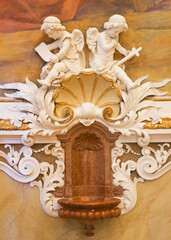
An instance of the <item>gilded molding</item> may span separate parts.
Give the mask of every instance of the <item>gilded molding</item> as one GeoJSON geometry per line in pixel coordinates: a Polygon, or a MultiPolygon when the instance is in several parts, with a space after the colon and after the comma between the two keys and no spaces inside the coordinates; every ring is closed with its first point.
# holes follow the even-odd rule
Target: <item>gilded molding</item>
{"type": "Polygon", "coordinates": [[[22,122],[20,127],[16,126],[15,125],[10,123],[10,119],[0,119],[0,130],[5,130],[9,131],[14,130],[29,130],[30,128],[29,129],[28,124],[24,123],[23,124],[22,122]]]}
{"type": "Polygon", "coordinates": [[[147,129],[170,129],[171,127],[171,118],[161,118],[162,122],[161,120],[161,123],[152,124],[152,122],[150,121],[145,121],[145,123],[144,128],[147,129]]]}
{"type": "Polygon", "coordinates": [[[4,98],[0,98],[0,102],[24,102],[22,100],[16,99],[10,99],[4,98]]]}

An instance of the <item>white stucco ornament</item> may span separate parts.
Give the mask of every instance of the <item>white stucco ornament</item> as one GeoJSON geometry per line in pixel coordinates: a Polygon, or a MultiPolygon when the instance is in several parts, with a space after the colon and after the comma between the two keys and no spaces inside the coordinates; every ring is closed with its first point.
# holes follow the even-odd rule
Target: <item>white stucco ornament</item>
{"type": "Polygon", "coordinates": [[[31,148],[25,146],[20,149],[20,151],[16,151],[14,148],[9,145],[8,145],[3,146],[7,149],[9,149],[9,151],[6,155],[6,153],[2,151],[0,151],[0,155],[1,159],[6,159],[8,163],[8,164],[4,162],[0,161],[0,170],[4,171],[5,173],[9,175],[14,179],[19,182],[26,183],[30,182],[36,179],[40,173],[39,163],[32,155],[33,152],[31,148]]]}
{"type": "Polygon", "coordinates": [[[42,85],[49,86],[56,80],[56,83],[61,82],[61,78],[63,78],[67,72],[78,74],[78,73],[85,68],[85,59],[83,51],[84,43],[84,38],[82,32],[76,28],[72,33],[65,31],[65,27],[61,25],[60,20],[56,17],[50,16],[45,18],[42,25],[41,30],[45,32],[49,37],[55,40],[55,41],[47,45],[43,42],[37,47],[35,49],[42,59],[48,63],[42,68],[41,79],[37,81],[42,85]],[[51,52],[52,50],[59,50],[55,55],[51,52]]]}
{"type": "Polygon", "coordinates": [[[58,217],[58,210],[60,207],[58,203],[58,199],[54,195],[55,189],[64,186],[64,172],[65,168],[64,161],[64,151],[59,141],[57,141],[55,145],[53,144],[49,144],[37,150],[35,150],[29,147],[23,146],[18,152],[15,148],[10,145],[5,145],[4,148],[10,150],[6,153],[5,151],[0,151],[0,158],[4,160],[5,159],[8,163],[0,161],[0,169],[12,178],[17,181],[23,183],[30,183],[31,187],[37,186],[39,190],[40,196],[40,202],[43,209],[47,214],[53,217],[58,217]],[[32,155],[43,151],[46,155],[50,155],[55,158],[54,163],[56,164],[50,164],[47,162],[40,162],[34,157],[32,155]],[[39,180],[35,180],[38,178],[39,176],[39,180]]]}
{"type": "Polygon", "coordinates": [[[119,42],[119,34],[124,31],[127,31],[128,26],[124,17],[120,15],[115,14],[109,18],[109,21],[104,23],[105,30],[102,32],[98,32],[97,28],[89,28],[87,31],[87,45],[91,52],[90,55],[90,67],[98,73],[101,74],[105,74],[110,77],[115,81],[118,79],[122,81],[126,85],[128,89],[135,87],[137,83],[133,83],[131,79],[127,75],[124,70],[123,63],[131,59],[134,55],[139,56],[139,52],[143,48],[139,47],[138,49],[132,48],[132,51],[127,51],[119,42]],[[113,60],[115,50],[120,51],[118,52],[126,57],[119,61],[113,60]]]}
{"type": "MultiPolygon", "coordinates": [[[[150,134],[144,127],[146,120],[153,124],[160,123],[163,116],[171,118],[166,108],[163,114],[163,107],[159,108],[159,102],[153,101],[167,94],[159,89],[167,84],[171,79],[166,79],[161,82],[151,82],[147,81],[148,76],[144,76],[132,81],[126,73],[124,63],[133,57],[138,56],[142,48],[127,50],[119,44],[119,34],[128,29],[125,18],[120,15],[114,14],[104,25],[104,31],[100,32],[95,28],[88,28],[86,38],[86,42],[90,51],[88,68],[85,68],[84,39],[82,32],[76,28],[71,33],[67,32],[58,18],[51,16],[44,19],[41,29],[55,41],[50,44],[42,43],[34,49],[46,63],[42,69],[38,83],[30,81],[27,77],[25,83],[8,83],[0,86],[0,88],[13,90],[9,93],[4,93],[8,102],[1,104],[3,119],[9,119],[16,126],[26,123],[29,129],[21,132],[21,142],[24,146],[18,151],[9,144],[5,146],[6,150],[0,152],[0,169],[17,181],[24,183],[29,183],[32,187],[37,186],[40,192],[40,201],[43,209],[48,215],[58,217],[58,199],[53,194],[57,188],[65,187],[65,169],[64,150],[56,137],[66,133],[74,126],[80,123],[86,127],[98,122],[106,126],[111,133],[120,132],[121,134],[111,153],[111,166],[114,184],[122,187],[123,191],[120,207],[123,215],[132,210],[137,202],[137,192],[136,187],[137,183],[158,178],[171,169],[169,158],[171,154],[169,141],[171,141],[169,133],[162,134],[168,134],[166,138],[160,138],[157,130],[150,134]],[[56,158],[53,165],[46,162],[40,162],[32,155],[43,151],[47,155],[51,155],[56,158]],[[128,153],[140,156],[137,161],[131,160],[124,162],[119,158],[128,153]],[[159,146],[158,151],[148,146],[154,133],[154,142],[169,142],[159,146]],[[134,152],[126,142],[135,142],[142,148],[141,153],[134,152]],[[119,61],[114,59],[115,49],[125,56],[119,61]],[[38,150],[33,150],[34,143],[49,144],[38,150]],[[134,178],[131,172],[136,172],[138,177],[134,178]],[[18,100],[11,104],[11,100],[18,100]]],[[[7,134],[0,132],[0,138],[7,134]]]]}
{"type": "Polygon", "coordinates": [[[162,82],[144,82],[148,76],[139,77],[134,83],[125,73],[123,63],[133,57],[134,55],[139,56],[140,47],[137,49],[133,48],[129,52],[119,44],[119,33],[129,29],[123,16],[115,14],[104,25],[105,30],[100,34],[96,28],[89,28],[87,31],[87,43],[90,50],[90,68],[85,68],[85,61],[83,49],[84,45],[84,40],[83,35],[80,30],[74,29],[71,33],[67,32],[58,18],[51,16],[44,19],[41,29],[50,37],[56,40],[50,44],[41,43],[35,50],[47,63],[42,69],[39,82],[42,86],[38,87],[36,83],[32,82],[27,78],[25,83],[13,83],[1,85],[0,88],[5,89],[16,89],[13,94],[5,94],[9,99],[24,99],[24,104],[19,105],[17,104],[10,109],[14,113],[11,117],[11,122],[18,125],[21,122],[28,123],[30,130],[26,131],[23,137],[23,144],[30,146],[34,144],[34,135],[50,136],[53,134],[63,134],[80,122],[86,126],[92,125],[96,120],[104,125],[113,133],[120,132],[124,135],[129,136],[134,133],[141,137],[138,140],[139,145],[147,145],[151,140],[143,127],[145,120],[152,121],[153,124],[160,122],[162,117],[159,114],[157,103],[148,99],[151,97],[161,97],[167,93],[157,89],[166,85],[171,79],[167,79],[162,82]],[[125,56],[121,61],[113,60],[115,49],[125,56]],[[51,53],[55,49],[58,53],[51,53]]]}
{"type": "Polygon", "coordinates": [[[138,182],[143,182],[146,180],[153,180],[157,179],[163,175],[171,169],[171,164],[170,160],[171,152],[170,144],[168,143],[162,144],[158,144],[158,149],[156,150],[152,147],[143,147],[140,153],[134,152],[128,144],[124,144],[118,141],[117,141],[115,146],[112,150],[111,156],[112,160],[113,182],[116,186],[121,186],[123,189],[123,196],[120,198],[121,202],[120,206],[122,215],[131,211],[135,207],[137,200],[137,191],[136,187],[138,182]],[[138,160],[128,160],[124,162],[119,158],[128,153],[139,156],[138,160]],[[138,175],[138,178],[134,176],[135,171],[138,175]]]}

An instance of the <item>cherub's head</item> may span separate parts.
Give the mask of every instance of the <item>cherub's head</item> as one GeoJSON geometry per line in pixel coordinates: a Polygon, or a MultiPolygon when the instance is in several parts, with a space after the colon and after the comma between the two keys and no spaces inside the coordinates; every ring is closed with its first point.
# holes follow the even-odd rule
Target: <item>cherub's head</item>
{"type": "Polygon", "coordinates": [[[62,33],[65,29],[65,27],[61,25],[61,24],[60,20],[57,17],[51,16],[45,18],[41,27],[41,31],[43,31],[51,38],[55,39],[55,40],[59,38],[62,34],[62,33]]]}
{"type": "Polygon", "coordinates": [[[104,27],[107,31],[110,36],[113,37],[118,36],[120,32],[127,31],[128,27],[128,26],[124,17],[120,15],[116,14],[112,16],[109,19],[109,21],[104,23],[104,27]]]}

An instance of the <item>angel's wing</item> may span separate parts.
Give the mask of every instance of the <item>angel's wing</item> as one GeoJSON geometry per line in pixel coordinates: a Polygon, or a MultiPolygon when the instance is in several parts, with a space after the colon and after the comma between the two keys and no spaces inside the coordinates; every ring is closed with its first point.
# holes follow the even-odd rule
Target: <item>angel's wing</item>
{"type": "Polygon", "coordinates": [[[74,29],[71,35],[71,43],[72,45],[76,45],[77,50],[80,52],[83,50],[84,44],[84,37],[81,31],[77,29],[74,29]]]}
{"type": "Polygon", "coordinates": [[[98,32],[97,28],[89,28],[86,33],[86,42],[90,51],[93,53],[96,53],[97,43],[97,37],[99,32],[98,32]]]}

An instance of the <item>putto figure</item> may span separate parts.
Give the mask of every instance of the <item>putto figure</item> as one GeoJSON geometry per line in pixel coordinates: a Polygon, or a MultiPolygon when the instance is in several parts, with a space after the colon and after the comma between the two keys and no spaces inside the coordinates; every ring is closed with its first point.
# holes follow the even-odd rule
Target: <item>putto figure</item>
{"type": "Polygon", "coordinates": [[[108,22],[105,22],[104,25],[105,30],[99,34],[97,28],[89,28],[87,31],[87,43],[88,47],[91,51],[89,60],[90,62],[90,67],[94,70],[99,74],[105,74],[112,78],[114,82],[118,79],[122,81],[126,85],[128,89],[135,87],[135,85],[125,72],[124,69],[123,63],[130,59],[135,55],[139,56],[139,52],[142,48],[141,47],[137,49],[133,48],[131,51],[127,51],[119,42],[119,34],[124,31],[127,31],[128,27],[124,17],[116,14],[110,17],[108,22]],[[120,61],[114,61],[113,57],[116,49],[118,51],[126,57],[120,61]]]}
{"type": "Polygon", "coordinates": [[[61,82],[62,77],[64,77],[68,72],[72,73],[77,74],[85,68],[85,59],[83,50],[84,44],[84,40],[83,35],[81,31],[76,29],[71,33],[65,31],[65,28],[57,17],[50,16],[45,18],[42,25],[41,30],[45,32],[49,37],[54,39],[55,41],[47,45],[43,41],[35,50],[40,56],[44,61],[48,62],[42,69],[40,76],[41,79],[37,81],[41,84],[49,87],[55,79],[57,83],[61,82]],[[57,53],[52,53],[51,50],[57,50],[57,53]]]}

